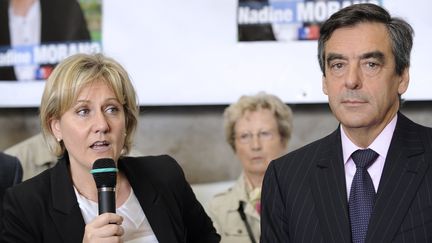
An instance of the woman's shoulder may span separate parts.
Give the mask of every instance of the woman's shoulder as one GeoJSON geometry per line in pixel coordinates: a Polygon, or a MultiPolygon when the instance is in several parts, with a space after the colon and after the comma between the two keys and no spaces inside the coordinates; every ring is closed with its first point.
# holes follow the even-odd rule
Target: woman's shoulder
{"type": "Polygon", "coordinates": [[[168,155],[155,155],[153,156],[140,156],[134,157],[130,156],[124,157],[120,160],[119,167],[143,168],[152,170],[160,168],[165,168],[167,169],[172,168],[176,168],[178,169],[180,167],[176,160],[170,156],[168,155]]]}
{"type": "Polygon", "coordinates": [[[241,186],[239,185],[240,181],[236,181],[233,185],[224,191],[218,193],[213,196],[209,203],[209,207],[210,209],[215,211],[226,210],[236,208],[238,207],[238,201],[243,199],[242,194],[243,196],[244,192],[241,192],[241,186]]]}
{"type": "Polygon", "coordinates": [[[33,177],[30,178],[18,184],[11,188],[11,190],[22,191],[36,192],[36,188],[38,192],[40,188],[41,189],[46,189],[50,182],[50,176],[52,168],[50,168],[33,177]]]}
{"type": "Polygon", "coordinates": [[[7,189],[4,197],[5,201],[12,200],[13,204],[17,204],[25,211],[30,209],[30,212],[36,208],[40,209],[35,205],[41,205],[45,204],[47,198],[50,198],[51,185],[50,180],[50,173],[51,169],[48,169],[37,175],[11,187],[7,189]]]}
{"type": "Polygon", "coordinates": [[[184,173],[181,167],[174,158],[168,155],[158,155],[156,156],[127,157],[124,157],[120,160],[118,165],[120,170],[125,171],[127,175],[137,179],[144,177],[154,182],[158,181],[163,182],[174,180],[184,179],[184,173]]]}
{"type": "Polygon", "coordinates": [[[175,159],[169,155],[163,154],[164,155],[160,155],[142,156],[125,156],[121,158],[121,160],[125,161],[142,162],[148,163],[171,162],[175,162],[175,159]]]}

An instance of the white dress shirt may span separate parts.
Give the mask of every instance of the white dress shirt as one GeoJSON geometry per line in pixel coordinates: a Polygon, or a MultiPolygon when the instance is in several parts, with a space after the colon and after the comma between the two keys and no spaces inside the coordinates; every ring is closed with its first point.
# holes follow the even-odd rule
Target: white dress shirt
{"type": "MultiPolygon", "coordinates": [[[[397,118],[397,113],[394,118],[390,122],[368,147],[374,151],[379,154],[377,159],[367,170],[373,182],[375,192],[377,192],[380,180],[383,170],[388,151],[394,131],[396,126],[397,118]]],[[[341,131],[341,135],[345,174],[347,190],[347,196],[349,200],[351,186],[354,175],[356,171],[356,166],[354,162],[351,157],[351,154],[355,151],[359,149],[367,149],[359,147],[352,142],[347,136],[341,125],[340,127],[341,131]]]]}

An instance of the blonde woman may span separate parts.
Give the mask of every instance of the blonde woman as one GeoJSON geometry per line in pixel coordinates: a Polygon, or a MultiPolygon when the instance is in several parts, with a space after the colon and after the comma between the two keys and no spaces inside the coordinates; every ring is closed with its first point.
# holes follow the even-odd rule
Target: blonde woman
{"type": "Polygon", "coordinates": [[[66,59],[57,66],[47,82],[42,98],[40,113],[43,132],[52,152],[59,157],[58,163],[52,168],[8,191],[5,197],[2,239],[7,242],[162,242],[168,243],[179,242],[219,242],[219,237],[216,233],[211,221],[194,195],[179,165],[170,156],[125,157],[131,147],[133,135],[137,124],[138,110],[135,91],[127,73],[121,65],[112,59],[99,54],[93,55],[79,54],[66,59]],[[98,193],[91,171],[93,162],[100,158],[112,158],[118,168],[116,192],[116,213],[105,213],[98,216],[98,193]]]}

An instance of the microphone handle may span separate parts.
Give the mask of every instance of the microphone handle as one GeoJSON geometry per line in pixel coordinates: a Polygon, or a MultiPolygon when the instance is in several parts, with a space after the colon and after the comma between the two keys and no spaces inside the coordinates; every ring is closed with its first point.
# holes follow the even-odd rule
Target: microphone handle
{"type": "Polygon", "coordinates": [[[100,187],[102,188],[98,188],[98,205],[99,215],[105,213],[109,212],[112,213],[116,213],[115,196],[115,186],[114,188],[110,187],[100,187]]]}

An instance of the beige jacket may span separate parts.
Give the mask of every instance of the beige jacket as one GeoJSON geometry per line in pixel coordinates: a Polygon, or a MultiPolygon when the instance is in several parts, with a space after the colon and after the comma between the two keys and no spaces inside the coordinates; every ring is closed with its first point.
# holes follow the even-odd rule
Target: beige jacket
{"type": "Polygon", "coordinates": [[[244,175],[242,174],[237,181],[234,186],[225,191],[214,196],[210,202],[208,208],[209,214],[217,231],[222,237],[221,243],[252,243],[247,232],[245,224],[242,220],[238,211],[240,201],[246,202],[244,210],[248,222],[254,234],[256,242],[259,242],[260,232],[260,217],[253,205],[248,202],[247,197],[244,175]]]}
{"type": "Polygon", "coordinates": [[[57,162],[57,158],[49,151],[48,146],[45,142],[42,134],[39,133],[9,148],[4,151],[6,153],[14,156],[18,158],[21,162],[23,170],[23,181],[28,179],[36,175],[45,170],[54,166],[57,162]]]}

